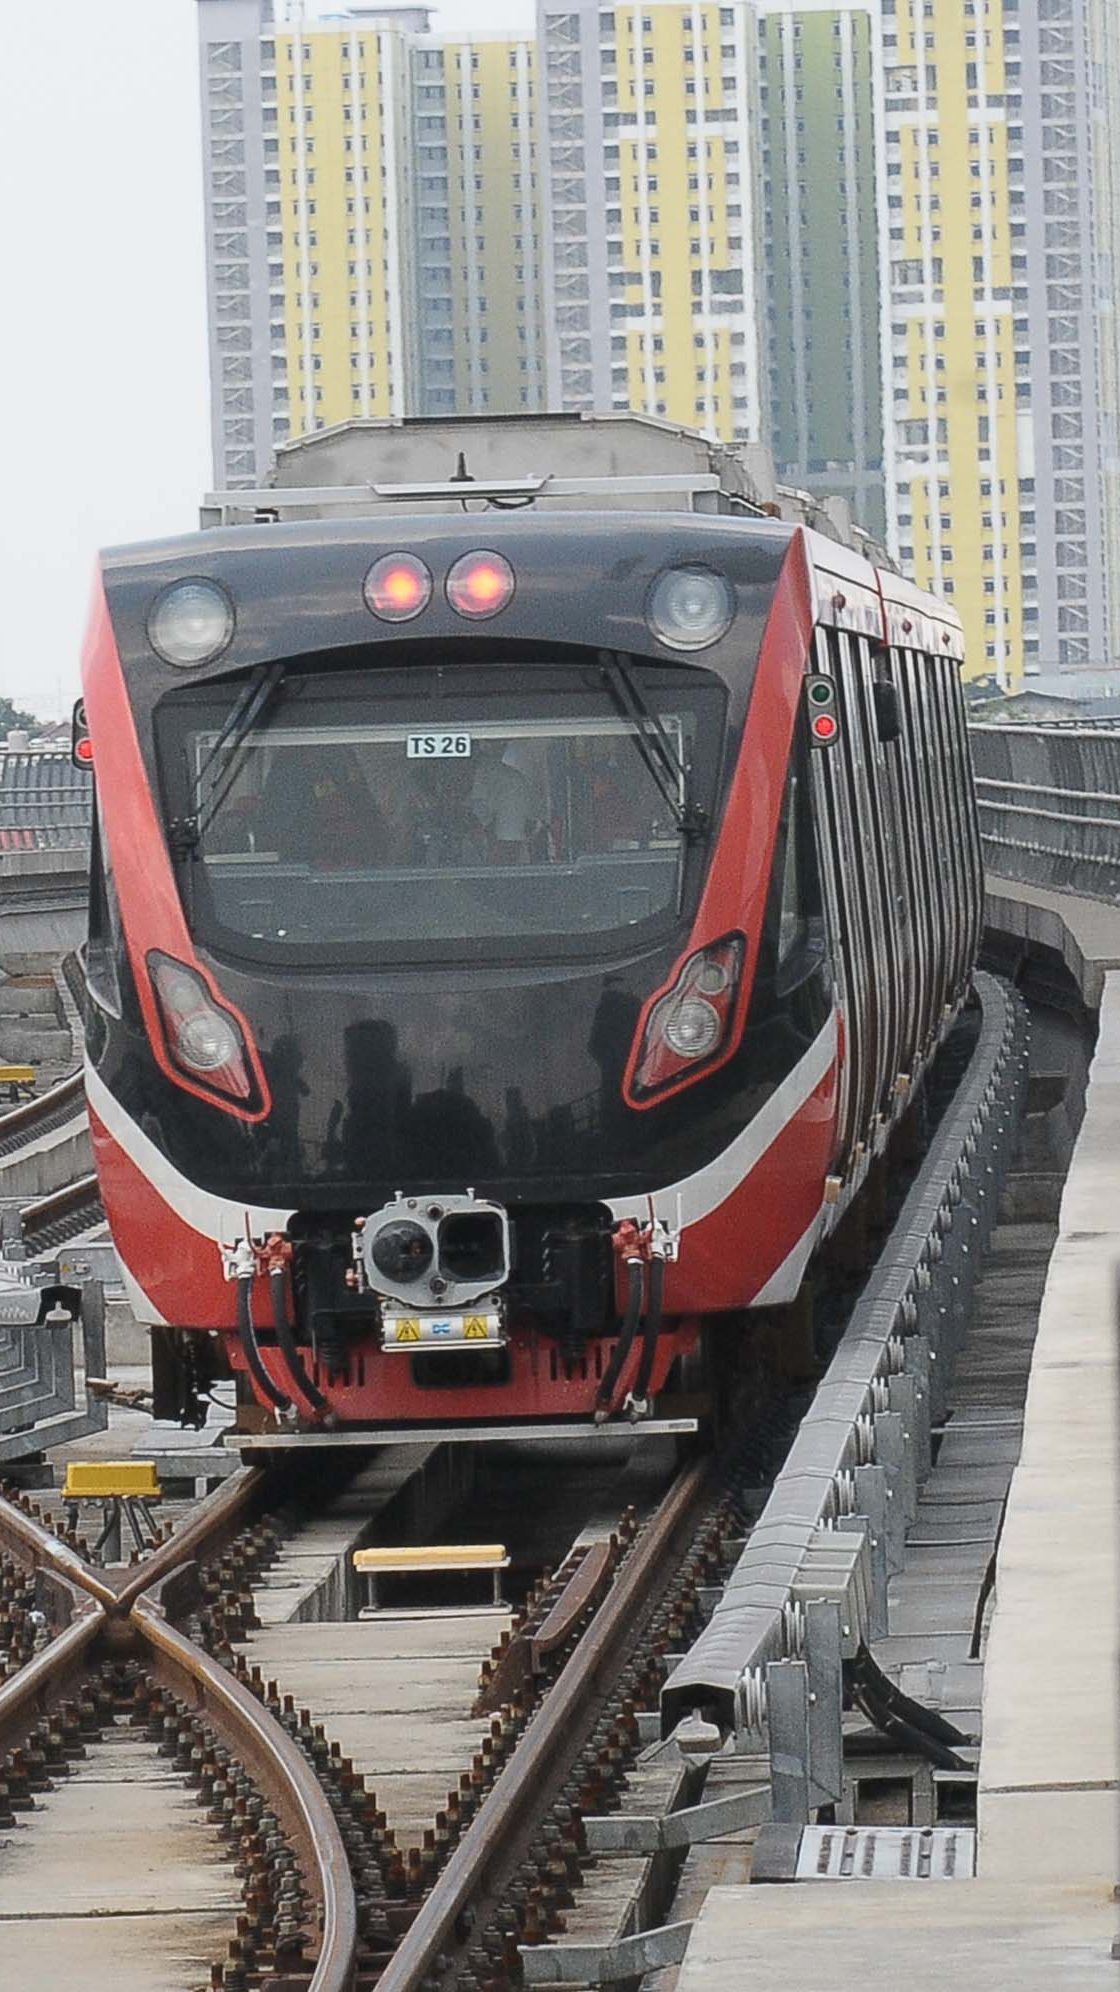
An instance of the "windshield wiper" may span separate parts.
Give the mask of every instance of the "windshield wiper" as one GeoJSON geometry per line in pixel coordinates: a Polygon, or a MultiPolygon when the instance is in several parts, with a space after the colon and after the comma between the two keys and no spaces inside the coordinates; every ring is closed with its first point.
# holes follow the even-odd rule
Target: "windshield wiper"
{"type": "Polygon", "coordinates": [[[238,697],[193,780],[186,816],[174,820],[168,828],[173,855],[182,858],[193,854],[229,790],[236,773],[242,746],[275,699],[284,678],[285,664],[280,660],[258,666],[238,697]]]}
{"type": "Polygon", "coordinates": [[[619,653],[601,652],[600,659],[608,692],[619,714],[633,724],[635,744],[642,759],[670,812],[676,829],[687,842],[696,841],[706,835],[709,825],[708,813],[690,797],[687,768],[659,713],[647,704],[633,676],[628,662],[619,653]]]}

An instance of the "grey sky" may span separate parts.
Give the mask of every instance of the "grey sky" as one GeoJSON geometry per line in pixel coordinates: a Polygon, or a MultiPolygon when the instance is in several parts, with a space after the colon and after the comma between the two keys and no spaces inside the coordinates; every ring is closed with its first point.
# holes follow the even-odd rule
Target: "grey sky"
{"type": "MultiPolygon", "coordinates": [[[[36,0],[6,9],[4,62],[0,67],[0,187],[3,191],[5,274],[0,315],[0,378],[8,381],[0,504],[0,690],[46,717],[62,713],[76,694],[80,642],[98,547],[195,527],[198,497],[209,479],[205,322],[194,0],[36,0]]],[[[447,28],[529,26],[530,0],[446,0],[437,22],[447,28]]]]}

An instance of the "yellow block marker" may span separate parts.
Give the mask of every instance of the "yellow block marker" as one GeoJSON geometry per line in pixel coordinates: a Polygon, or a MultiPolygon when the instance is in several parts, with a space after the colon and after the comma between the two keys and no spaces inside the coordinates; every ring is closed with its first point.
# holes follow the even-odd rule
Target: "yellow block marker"
{"type": "Polygon", "coordinates": [[[33,1085],[36,1077],[35,1068],[29,1065],[7,1064],[0,1064],[0,1085],[33,1085]]]}
{"type": "Polygon", "coordinates": [[[377,1581],[385,1574],[422,1574],[426,1573],[489,1570],[493,1579],[493,1602],[496,1607],[502,1607],[501,1573],[510,1566],[510,1558],[503,1544],[449,1544],[401,1547],[377,1546],[353,1552],[353,1567],[367,1579],[370,1611],[377,1609],[377,1581]]]}
{"type": "Polygon", "coordinates": [[[159,1499],[162,1492],[155,1461],[127,1461],[123,1462],[69,1462],[63,1494],[66,1499],[159,1499]]]}
{"type": "Polygon", "coordinates": [[[451,1544],[408,1547],[371,1547],[353,1552],[353,1566],[360,1572],[400,1572],[508,1568],[510,1559],[503,1544],[451,1544]]]}

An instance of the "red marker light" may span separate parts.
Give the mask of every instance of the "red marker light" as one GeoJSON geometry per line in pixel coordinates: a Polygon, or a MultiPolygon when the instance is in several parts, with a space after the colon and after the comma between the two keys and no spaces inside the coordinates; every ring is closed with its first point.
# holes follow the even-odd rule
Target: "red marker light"
{"type": "Polygon", "coordinates": [[[834,716],[828,713],[819,713],[813,716],[811,724],[811,730],[814,737],[817,741],[828,742],[834,739],[838,731],[838,724],[834,716]]]}
{"type": "Polygon", "coordinates": [[[93,742],[88,736],[82,736],[74,743],[73,756],[75,761],[84,766],[91,766],[94,759],[93,742]]]}
{"type": "Polygon", "coordinates": [[[507,606],[514,593],[515,579],[511,566],[500,554],[492,552],[477,552],[465,555],[455,562],[447,577],[446,590],[449,603],[458,614],[469,619],[484,619],[495,615],[507,606]]]}
{"type": "Polygon", "coordinates": [[[430,599],[432,591],[432,577],[424,563],[415,556],[407,553],[385,555],[370,568],[362,587],[367,607],[380,619],[389,622],[405,622],[420,614],[430,599]]]}

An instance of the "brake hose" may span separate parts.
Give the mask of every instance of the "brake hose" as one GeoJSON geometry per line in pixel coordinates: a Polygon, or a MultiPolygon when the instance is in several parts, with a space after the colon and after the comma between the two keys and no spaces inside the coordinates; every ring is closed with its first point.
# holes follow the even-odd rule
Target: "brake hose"
{"type": "Polygon", "coordinates": [[[655,1252],[650,1261],[649,1296],[646,1317],[643,1328],[641,1356],[637,1378],[630,1394],[631,1401],[642,1401],[646,1399],[652,1374],[662,1319],[665,1270],[665,1259],[655,1252]]]}
{"type": "Polygon", "coordinates": [[[293,1331],[289,1323],[286,1304],[285,1275],[283,1267],[272,1267],[269,1275],[276,1335],[293,1383],[315,1411],[322,1413],[329,1409],[328,1401],[307,1371],[299,1352],[293,1331]]]}
{"type": "Polygon", "coordinates": [[[280,1412],[290,1409],[290,1400],[276,1385],[262,1361],[253,1326],[251,1294],[253,1275],[247,1272],[237,1278],[237,1322],[240,1345],[252,1378],[260,1393],[280,1412]]]}
{"type": "Polygon", "coordinates": [[[614,1393],[625,1362],[632,1348],[641,1313],[643,1284],[643,1261],[638,1256],[626,1259],[627,1283],[627,1300],[621,1331],[597,1394],[594,1415],[595,1423],[602,1423],[609,1417],[614,1393]]]}

